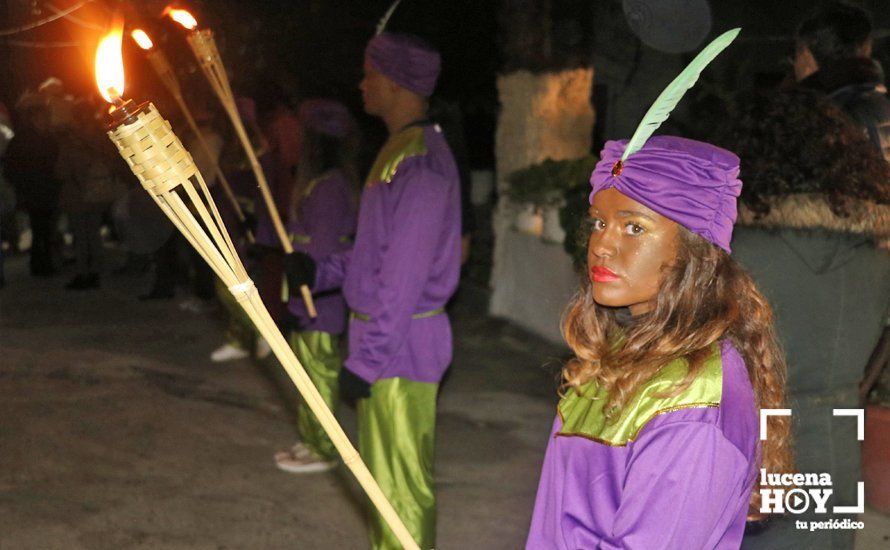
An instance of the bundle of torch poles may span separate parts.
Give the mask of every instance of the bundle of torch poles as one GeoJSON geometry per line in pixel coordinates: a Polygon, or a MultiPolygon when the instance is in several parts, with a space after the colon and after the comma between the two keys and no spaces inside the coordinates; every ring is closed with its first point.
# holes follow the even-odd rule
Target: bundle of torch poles
{"type": "MultiPolygon", "coordinates": [[[[124,75],[122,52],[122,20],[100,43],[96,55],[96,79],[101,94],[112,106],[108,135],[144,188],[159,207],[220,278],[270,345],[277,358],[329,436],[345,463],[404,548],[413,550],[419,548],[289,346],[261,300],[237,253],[233,242],[223,223],[203,176],[197,169],[190,154],[154,105],[148,102],[139,105],[123,99],[124,75]]],[[[263,175],[238,114],[224,67],[209,29],[196,30],[197,22],[191,25],[188,41],[203,70],[233,123],[253,168],[277,232],[287,253],[292,251],[263,175]]],[[[170,90],[185,113],[187,109],[178,85],[168,65],[156,51],[153,65],[170,90]]],[[[189,113],[186,117],[195,134],[201,136],[189,113]]],[[[229,189],[225,193],[235,202],[225,179],[219,181],[229,189]]],[[[304,297],[310,292],[304,286],[304,297]]],[[[207,145],[199,138],[202,148],[207,145]]]]}

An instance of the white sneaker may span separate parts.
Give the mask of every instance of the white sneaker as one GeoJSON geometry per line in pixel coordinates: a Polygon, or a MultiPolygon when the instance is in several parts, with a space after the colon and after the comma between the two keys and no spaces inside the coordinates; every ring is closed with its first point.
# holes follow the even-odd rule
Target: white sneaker
{"type": "Polygon", "coordinates": [[[191,311],[194,306],[196,299],[191,297],[185,299],[178,304],[178,308],[183,311],[191,311]]]}
{"type": "Polygon", "coordinates": [[[257,359],[262,360],[266,358],[270,355],[272,351],[270,346],[266,339],[261,336],[258,336],[256,341],[255,348],[255,355],[257,359]]]}
{"type": "Polygon", "coordinates": [[[284,471],[297,474],[316,473],[327,471],[337,467],[337,460],[325,460],[319,457],[301,442],[297,442],[290,450],[277,453],[274,456],[275,461],[278,468],[284,471]]]}
{"type": "Polygon", "coordinates": [[[205,314],[213,312],[215,309],[215,303],[210,301],[206,301],[196,298],[189,298],[179,303],[179,310],[185,311],[196,314],[205,314]]]}
{"type": "Polygon", "coordinates": [[[219,363],[220,362],[224,362],[242,359],[249,357],[249,352],[240,348],[234,346],[230,344],[224,344],[224,345],[212,352],[210,356],[211,361],[219,363]]]}

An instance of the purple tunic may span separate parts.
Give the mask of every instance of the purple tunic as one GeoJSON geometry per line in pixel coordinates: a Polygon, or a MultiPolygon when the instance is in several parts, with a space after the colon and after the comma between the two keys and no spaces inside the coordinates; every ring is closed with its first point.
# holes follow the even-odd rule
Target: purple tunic
{"type": "Polygon", "coordinates": [[[383,378],[401,377],[420,382],[438,382],[452,359],[452,340],[450,323],[446,313],[433,314],[444,307],[457,288],[460,268],[460,185],[454,159],[441,131],[436,125],[409,127],[390,137],[378,156],[362,194],[356,240],[352,251],[330,256],[318,265],[316,292],[342,286],[348,306],[365,320],[355,319],[349,326],[349,356],[345,364],[350,371],[370,382],[383,378]]]}
{"type": "MultiPolygon", "coordinates": [[[[638,432],[626,442],[602,442],[585,434],[559,434],[563,429],[562,414],[556,418],[547,449],[526,549],[685,548],[691,549],[740,548],[751,491],[757,476],[758,426],[754,395],[743,361],[728,340],[722,344],[712,377],[716,387],[711,391],[717,402],[680,405],[676,410],[645,417],[638,432]]],[[[668,408],[652,398],[643,408],[648,412],[668,408]]]]}
{"type": "MultiPolygon", "coordinates": [[[[304,198],[301,203],[299,216],[288,223],[288,232],[295,250],[307,253],[318,262],[332,254],[349,249],[356,229],[356,209],[349,180],[341,171],[336,170],[327,173],[308,184],[304,198]]],[[[346,304],[340,291],[332,291],[314,296],[314,301],[318,316],[314,319],[310,318],[299,292],[289,291],[288,309],[298,319],[303,330],[340,334],[345,330],[346,318],[346,304]]]]}

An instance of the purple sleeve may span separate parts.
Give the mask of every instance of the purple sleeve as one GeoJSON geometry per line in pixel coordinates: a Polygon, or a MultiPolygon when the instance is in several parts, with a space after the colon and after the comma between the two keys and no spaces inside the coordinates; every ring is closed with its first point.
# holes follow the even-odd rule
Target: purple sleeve
{"type": "Polygon", "coordinates": [[[601,540],[599,548],[605,549],[698,548],[713,547],[716,541],[712,537],[724,533],[737,517],[739,505],[747,507],[747,492],[748,463],[742,453],[714,425],[698,422],[670,422],[644,431],[636,442],[629,458],[621,501],[615,516],[612,535],[601,540]]]}
{"type": "Polygon", "coordinates": [[[446,220],[449,186],[440,175],[407,162],[402,165],[392,185],[398,184],[400,194],[394,198],[394,206],[389,215],[392,223],[387,244],[381,248],[380,270],[373,276],[377,290],[377,305],[357,349],[346,361],[346,367],[354,373],[369,382],[375,382],[403,345],[424,288],[427,284],[429,276],[446,220]]]}
{"type": "Polygon", "coordinates": [[[315,293],[338,289],[342,286],[350,260],[352,253],[351,249],[328,255],[323,260],[318,262],[316,268],[316,280],[312,290],[315,293]]]}

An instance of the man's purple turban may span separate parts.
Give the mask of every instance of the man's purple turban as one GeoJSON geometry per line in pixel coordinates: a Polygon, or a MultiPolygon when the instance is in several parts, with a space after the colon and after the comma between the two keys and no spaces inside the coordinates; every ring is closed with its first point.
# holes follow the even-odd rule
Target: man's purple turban
{"type": "Polygon", "coordinates": [[[299,118],[306,127],[318,133],[340,139],[344,138],[352,132],[355,126],[354,120],[349,111],[342,103],[328,99],[310,99],[302,102],[299,108],[299,118]]]}
{"type": "Polygon", "coordinates": [[[439,53],[428,44],[416,36],[407,34],[383,32],[375,36],[369,41],[365,53],[366,58],[373,67],[400,86],[424,97],[432,96],[440,71],[441,62],[439,53]]]}
{"type": "Polygon", "coordinates": [[[618,164],[628,141],[607,141],[590,181],[593,189],[590,198],[591,203],[595,194],[601,190],[613,188],[729,252],[733,226],[737,215],[736,200],[741,190],[742,183],[739,179],[739,158],[731,152],[706,143],[673,136],[654,136],[648,140],[640,150],[629,156],[623,164],[618,164]]]}

